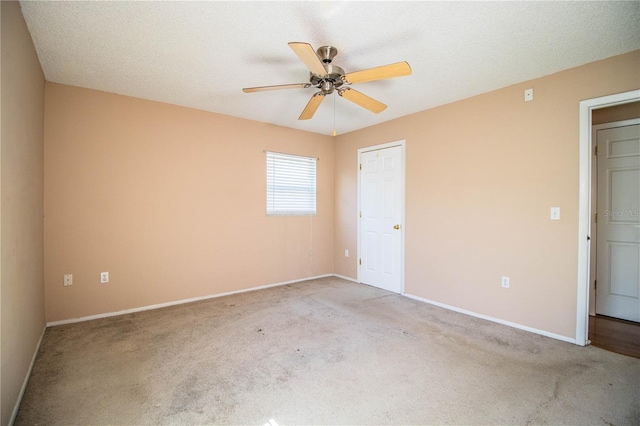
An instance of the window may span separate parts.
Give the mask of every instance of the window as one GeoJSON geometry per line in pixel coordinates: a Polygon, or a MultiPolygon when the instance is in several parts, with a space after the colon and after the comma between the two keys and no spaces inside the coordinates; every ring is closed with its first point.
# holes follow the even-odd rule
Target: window
{"type": "Polygon", "coordinates": [[[266,151],[267,161],[266,167],[267,173],[267,215],[316,215],[316,158],[304,157],[266,151]]]}

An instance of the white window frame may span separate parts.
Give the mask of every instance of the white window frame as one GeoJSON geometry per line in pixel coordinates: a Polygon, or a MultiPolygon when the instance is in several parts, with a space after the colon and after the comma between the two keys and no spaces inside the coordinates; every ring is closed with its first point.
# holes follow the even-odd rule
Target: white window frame
{"type": "Polygon", "coordinates": [[[317,212],[317,158],[289,154],[269,151],[265,151],[266,155],[266,210],[267,216],[315,216],[317,212]]]}

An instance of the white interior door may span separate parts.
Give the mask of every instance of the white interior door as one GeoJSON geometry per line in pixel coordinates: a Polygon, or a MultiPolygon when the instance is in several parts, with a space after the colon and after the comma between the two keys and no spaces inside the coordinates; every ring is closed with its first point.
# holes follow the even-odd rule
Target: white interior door
{"type": "Polygon", "coordinates": [[[597,265],[596,313],[623,319],[640,322],[640,125],[627,126],[597,131],[598,169],[597,265]]]}
{"type": "Polygon", "coordinates": [[[402,251],[403,243],[402,214],[403,166],[401,145],[360,153],[360,246],[359,277],[361,282],[394,292],[402,293],[402,251]]]}

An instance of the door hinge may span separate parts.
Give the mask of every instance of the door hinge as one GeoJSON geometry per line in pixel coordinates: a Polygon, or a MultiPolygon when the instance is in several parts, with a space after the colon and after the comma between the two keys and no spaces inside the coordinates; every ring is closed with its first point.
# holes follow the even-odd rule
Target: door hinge
{"type": "Polygon", "coordinates": [[[597,157],[598,153],[598,147],[596,144],[594,153],[597,157]]]}
{"type": "Polygon", "coordinates": [[[359,261],[359,265],[362,265],[362,260],[360,257],[359,261]]]}
{"type": "Polygon", "coordinates": [[[359,213],[359,217],[362,218],[362,213],[361,210],[359,213]]]}
{"type": "Polygon", "coordinates": [[[594,280],[594,289],[597,289],[597,280],[594,280]]]}
{"type": "Polygon", "coordinates": [[[595,223],[599,222],[598,221],[598,213],[595,213],[595,223]]]}
{"type": "Polygon", "coordinates": [[[359,169],[362,170],[362,164],[359,164],[359,169]]]}

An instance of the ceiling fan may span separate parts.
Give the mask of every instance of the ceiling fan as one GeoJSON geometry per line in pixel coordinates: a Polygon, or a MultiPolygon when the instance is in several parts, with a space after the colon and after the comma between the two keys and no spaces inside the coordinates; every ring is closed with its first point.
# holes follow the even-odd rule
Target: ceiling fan
{"type": "Polygon", "coordinates": [[[309,83],[300,83],[244,88],[242,92],[249,93],[273,90],[316,87],[321,90],[313,94],[298,120],[311,119],[325,97],[336,90],[339,95],[356,104],[377,114],[386,109],[386,105],[347,86],[348,85],[410,75],[412,70],[407,62],[400,62],[354,72],[347,73],[341,68],[331,63],[338,52],[334,46],[322,46],[315,51],[309,43],[291,42],[288,44],[310,71],[310,78],[309,83]]]}

